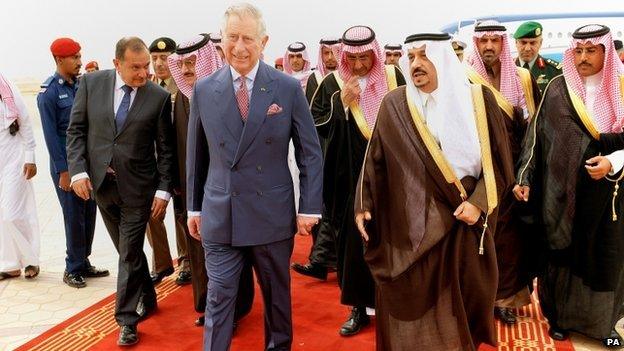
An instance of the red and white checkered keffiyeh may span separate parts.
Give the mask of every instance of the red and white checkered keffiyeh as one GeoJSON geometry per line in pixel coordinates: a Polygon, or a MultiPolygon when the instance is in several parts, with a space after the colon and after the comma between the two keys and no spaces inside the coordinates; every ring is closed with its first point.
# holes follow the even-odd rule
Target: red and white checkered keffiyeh
{"type": "Polygon", "coordinates": [[[4,117],[2,123],[0,123],[0,126],[8,127],[14,122],[16,121],[19,116],[19,111],[15,102],[12,90],[10,85],[6,79],[0,73],[0,96],[7,108],[8,113],[4,117]]]}
{"type": "Polygon", "coordinates": [[[340,59],[340,55],[342,46],[341,42],[336,44],[330,45],[324,44],[320,44],[317,65],[317,69],[324,78],[327,74],[331,72],[325,68],[323,61],[323,48],[330,48],[332,51],[337,62],[338,63],[340,59]]]}
{"type": "Polygon", "coordinates": [[[358,99],[358,103],[362,109],[368,125],[372,130],[374,126],[382,99],[388,91],[384,62],[385,60],[382,50],[376,39],[367,44],[359,46],[352,46],[344,43],[344,39],[353,40],[365,40],[375,34],[367,26],[356,26],[348,29],[343,35],[343,43],[338,66],[338,72],[342,80],[346,83],[353,76],[346,57],[347,53],[357,54],[372,50],[374,61],[368,75],[366,88],[361,93],[358,99]]]}
{"type": "Polygon", "coordinates": [[[290,44],[285,53],[283,59],[283,63],[284,73],[292,76],[300,81],[301,87],[305,90],[307,83],[308,78],[311,73],[311,64],[307,48],[303,43],[299,42],[295,42],[290,44]],[[290,64],[289,59],[289,55],[295,55],[297,54],[301,54],[303,58],[304,62],[304,67],[299,72],[294,72],[290,64]],[[294,52],[289,50],[289,48],[295,49],[304,47],[305,49],[301,51],[294,52]]]}
{"type": "MultiPolygon", "coordinates": [[[[178,63],[192,56],[196,56],[195,72],[197,80],[211,74],[223,66],[223,63],[213,43],[209,39],[206,44],[197,50],[192,52],[180,55],[174,53],[168,57],[168,64],[171,74],[179,89],[187,98],[192,99],[193,86],[189,85],[185,80],[181,69],[178,65],[178,63]]],[[[193,46],[205,39],[205,35],[199,35],[178,45],[178,49],[193,46]]]]}
{"type": "MultiPolygon", "coordinates": [[[[574,52],[578,44],[592,43],[594,45],[602,44],[605,49],[605,57],[603,69],[603,77],[596,93],[596,99],[593,105],[593,111],[588,111],[597,125],[600,132],[605,133],[612,132],[617,133],[622,132],[624,119],[624,105],[622,99],[619,76],[624,75],[624,66],[618,58],[613,42],[611,32],[598,37],[583,39],[573,39],[569,48],[564,52],[563,61],[563,74],[567,85],[585,104],[586,98],[586,88],[583,78],[580,76],[574,63],[574,52]]],[[[601,26],[590,26],[583,27],[580,31],[592,32],[604,27],[601,26]]]]}
{"type": "MultiPolygon", "coordinates": [[[[501,36],[502,48],[499,58],[501,63],[500,78],[500,91],[507,101],[514,106],[520,107],[526,110],[526,103],[520,78],[517,72],[517,67],[511,54],[508,37],[506,31],[486,31],[482,32],[474,32],[473,37],[473,51],[465,57],[465,61],[469,65],[480,75],[489,82],[491,82],[480,54],[478,50],[478,40],[484,36],[501,36]]],[[[493,26],[500,25],[497,21],[489,20],[480,23],[481,26],[493,26]]]]}

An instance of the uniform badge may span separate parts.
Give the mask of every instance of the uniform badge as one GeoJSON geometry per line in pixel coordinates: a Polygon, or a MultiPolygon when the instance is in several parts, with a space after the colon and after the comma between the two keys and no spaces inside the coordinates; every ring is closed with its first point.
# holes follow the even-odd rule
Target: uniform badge
{"type": "Polygon", "coordinates": [[[68,94],[61,94],[63,95],[59,95],[59,99],[61,99],[68,98],[68,94]]]}
{"type": "Polygon", "coordinates": [[[540,57],[539,59],[538,57],[537,64],[540,69],[544,69],[545,67],[546,66],[544,61],[543,58],[540,57]]]}
{"type": "Polygon", "coordinates": [[[163,41],[159,41],[157,44],[158,49],[163,50],[166,48],[166,43],[163,41]]]}
{"type": "Polygon", "coordinates": [[[39,92],[41,95],[41,93],[45,93],[47,89],[46,87],[42,87],[39,92]]]}
{"type": "Polygon", "coordinates": [[[540,36],[541,34],[541,30],[540,28],[536,28],[535,30],[535,34],[536,36],[540,36]]]}
{"type": "Polygon", "coordinates": [[[536,80],[536,83],[539,84],[547,84],[549,80],[550,79],[546,78],[545,74],[540,74],[536,80]]]}
{"type": "Polygon", "coordinates": [[[59,77],[58,83],[62,85],[64,82],[64,80],[60,78],[59,77]]]}

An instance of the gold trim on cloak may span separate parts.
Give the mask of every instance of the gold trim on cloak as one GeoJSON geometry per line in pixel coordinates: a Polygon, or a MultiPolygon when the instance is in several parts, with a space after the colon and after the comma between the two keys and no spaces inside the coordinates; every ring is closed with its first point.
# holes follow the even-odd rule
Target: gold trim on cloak
{"type": "MultiPolygon", "coordinates": [[[[348,109],[352,114],[360,132],[367,140],[370,140],[372,136],[372,129],[368,125],[365,118],[364,114],[359,104],[354,100],[348,107],[348,109]]],[[[389,91],[392,90],[398,86],[396,75],[396,71],[394,70],[394,66],[391,66],[392,70],[387,69],[390,66],[386,66],[385,71],[387,83],[389,91]],[[392,71],[392,74],[388,73],[392,71]]],[[[344,82],[336,72],[332,72],[340,90],[344,89],[343,88],[344,82]]],[[[348,114],[348,111],[345,112],[348,114]]]]}
{"type": "Polygon", "coordinates": [[[517,67],[517,71],[519,75],[521,82],[525,99],[526,104],[529,115],[529,120],[535,115],[536,109],[535,102],[533,98],[533,88],[531,75],[530,71],[526,69],[521,67],[517,67]]]}
{"type": "MultiPolygon", "coordinates": [[[[497,206],[498,202],[496,184],[492,158],[488,124],[483,95],[482,86],[478,84],[472,84],[471,91],[475,119],[481,153],[482,169],[486,190],[487,205],[488,207],[486,215],[483,221],[483,229],[480,236],[479,255],[484,255],[484,238],[488,225],[488,217],[497,206]]],[[[456,186],[463,201],[467,200],[468,196],[465,189],[452,168],[444,156],[440,147],[424,122],[418,110],[409,98],[406,88],[406,98],[408,106],[413,122],[427,149],[448,183],[456,186]]]]}
{"type": "Polygon", "coordinates": [[[489,88],[493,93],[500,108],[506,113],[509,118],[513,118],[513,105],[503,96],[501,92],[497,89],[488,81],[478,73],[471,67],[467,65],[466,69],[467,75],[470,81],[473,83],[485,86],[489,88]]]}
{"type": "Polygon", "coordinates": [[[488,206],[488,216],[498,205],[497,201],[498,199],[492,156],[488,124],[483,93],[481,85],[472,84],[472,94],[476,123],[481,151],[482,165],[484,179],[485,183],[488,206]]]}
{"type": "Polygon", "coordinates": [[[398,84],[396,76],[396,70],[394,65],[385,65],[385,72],[387,80],[388,91],[392,91],[398,87],[398,84]]]}

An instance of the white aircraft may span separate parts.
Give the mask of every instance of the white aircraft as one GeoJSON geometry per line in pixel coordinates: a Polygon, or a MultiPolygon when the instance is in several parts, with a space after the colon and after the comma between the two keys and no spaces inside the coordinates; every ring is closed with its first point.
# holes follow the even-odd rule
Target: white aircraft
{"type": "Polygon", "coordinates": [[[463,19],[457,22],[443,27],[442,31],[453,35],[468,45],[468,47],[472,47],[472,35],[475,23],[486,20],[496,20],[506,27],[510,39],[509,41],[513,55],[515,56],[516,50],[514,43],[513,32],[525,21],[536,21],[543,25],[543,43],[540,52],[542,56],[561,61],[562,54],[569,45],[573,31],[580,26],[593,23],[605,25],[610,28],[614,40],[618,39],[624,41],[624,12],[599,12],[595,13],[581,13],[537,14],[515,15],[486,16],[472,19],[463,19]]]}

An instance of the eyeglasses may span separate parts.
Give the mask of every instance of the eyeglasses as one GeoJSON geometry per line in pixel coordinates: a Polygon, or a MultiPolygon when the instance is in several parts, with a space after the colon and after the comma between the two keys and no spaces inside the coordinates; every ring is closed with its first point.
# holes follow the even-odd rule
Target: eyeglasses
{"type": "Polygon", "coordinates": [[[180,70],[184,65],[185,67],[189,69],[193,69],[195,67],[196,63],[196,59],[184,59],[186,60],[178,61],[176,63],[177,65],[180,70]]]}

